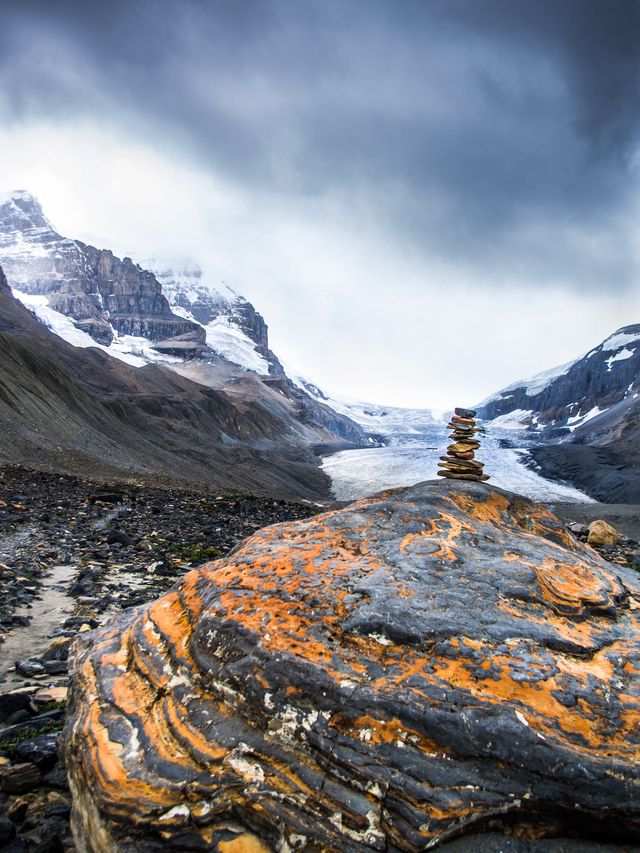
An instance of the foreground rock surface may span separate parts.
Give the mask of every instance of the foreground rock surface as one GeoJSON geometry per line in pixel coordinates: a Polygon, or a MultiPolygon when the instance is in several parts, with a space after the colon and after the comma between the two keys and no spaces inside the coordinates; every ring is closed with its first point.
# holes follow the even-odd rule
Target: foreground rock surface
{"type": "Polygon", "coordinates": [[[636,572],[608,563],[566,531],[557,518],[537,503],[486,485],[453,481],[397,490],[312,519],[263,529],[224,559],[186,575],[169,594],[78,640],[72,663],[71,708],[65,732],[65,753],[74,803],[73,825],[79,849],[91,851],[216,850],[416,851],[483,828],[536,836],[571,836],[638,842],[640,810],[640,636],[637,629],[640,588],[636,572]]]}

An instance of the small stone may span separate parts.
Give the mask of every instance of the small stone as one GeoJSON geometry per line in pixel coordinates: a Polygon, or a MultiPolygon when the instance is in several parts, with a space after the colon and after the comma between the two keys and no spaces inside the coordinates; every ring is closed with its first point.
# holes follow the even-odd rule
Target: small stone
{"type": "Polygon", "coordinates": [[[5,817],[0,817],[0,846],[4,845],[11,841],[15,836],[16,832],[15,827],[12,821],[5,817]]]}
{"type": "Polygon", "coordinates": [[[44,688],[40,690],[33,696],[33,700],[36,705],[41,705],[53,702],[66,702],[67,698],[67,687],[59,686],[58,687],[44,688]]]}
{"type": "Polygon", "coordinates": [[[42,662],[38,660],[24,660],[15,662],[15,669],[18,674],[23,676],[29,678],[45,674],[46,670],[42,662]]]}
{"type": "Polygon", "coordinates": [[[59,733],[46,733],[24,741],[17,746],[15,753],[16,758],[25,762],[30,762],[34,764],[39,768],[41,772],[45,773],[52,769],[58,758],[57,747],[58,745],[59,733]]]}
{"type": "Polygon", "coordinates": [[[617,529],[602,519],[592,521],[589,525],[588,529],[587,544],[598,547],[603,546],[614,546],[619,544],[621,540],[621,536],[617,529]]]}
{"type": "Polygon", "coordinates": [[[455,454],[460,453],[466,453],[472,451],[474,451],[480,447],[480,442],[476,441],[466,441],[462,442],[457,442],[449,446],[448,450],[455,454]]]}
{"type": "Polygon", "coordinates": [[[477,410],[468,409],[460,407],[456,407],[454,410],[454,414],[459,417],[467,419],[474,419],[477,413],[477,410]]]}
{"type": "Polygon", "coordinates": [[[72,639],[68,637],[57,637],[52,640],[42,658],[43,662],[50,661],[67,661],[69,649],[72,639]]]}
{"type": "Polygon", "coordinates": [[[128,546],[133,544],[133,540],[126,532],[119,530],[112,530],[108,535],[107,539],[107,543],[111,545],[115,544],[119,544],[123,546],[128,546]]]}
{"type": "Polygon", "coordinates": [[[30,762],[0,766],[0,790],[10,794],[21,793],[32,790],[37,787],[41,780],[41,775],[40,771],[36,765],[30,762]]]}
{"type": "Polygon", "coordinates": [[[31,718],[31,714],[26,709],[22,709],[14,712],[5,720],[8,725],[13,725],[25,722],[31,718]]]}

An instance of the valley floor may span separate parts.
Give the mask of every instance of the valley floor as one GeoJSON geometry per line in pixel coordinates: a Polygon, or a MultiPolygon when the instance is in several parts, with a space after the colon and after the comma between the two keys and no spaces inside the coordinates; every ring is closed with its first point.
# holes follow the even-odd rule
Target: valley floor
{"type": "MultiPolygon", "coordinates": [[[[365,497],[387,488],[410,485],[437,477],[438,458],[444,454],[449,443],[449,434],[444,423],[434,423],[418,427],[410,433],[396,433],[390,436],[390,442],[386,447],[343,451],[324,458],[323,469],[332,479],[333,493],[338,500],[351,500],[365,497]]],[[[486,465],[484,471],[491,476],[491,484],[543,502],[557,501],[588,502],[593,499],[569,484],[545,478],[531,467],[529,453],[530,437],[512,430],[493,429],[481,438],[482,446],[475,456],[486,465]]]]}

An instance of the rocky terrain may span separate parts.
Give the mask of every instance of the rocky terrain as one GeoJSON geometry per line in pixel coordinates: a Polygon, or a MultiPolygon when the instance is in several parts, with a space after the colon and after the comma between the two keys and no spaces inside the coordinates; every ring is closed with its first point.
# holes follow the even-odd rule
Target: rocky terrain
{"type": "Polygon", "coordinates": [[[570,837],[601,842],[600,850],[638,843],[638,690],[640,578],[634,570],[606,560],[576,538],[544,506],[485,484],[449,481],[396,490],[302,522],[282,524],[260,531],[227,556],[185,576],[163,598],[128,612],[93,634],[80,637],[72,652],[71,704],[64,735],[65,753],[74,800],[72,819],[76,836],[87,850],[189,849],[232,850],[417,851],[471,833],[470,851],[480,829],[497,831],[519,838],[570,837]]]}
{"type": "Polygon", "coordinates": [[[316,514],[318,507],[259,498],[133,487],[122,483],[103,483],[12,467],[0,471],[0,850],[50,852],[75,849],[69,833],[70,796],[63,767],[57,760],[57,743],[63,722],[69,646],[76,636],[101,624],[125,608],[153,600],[193,567],[229,552],[239,541],[265,525],[316,514]]]}

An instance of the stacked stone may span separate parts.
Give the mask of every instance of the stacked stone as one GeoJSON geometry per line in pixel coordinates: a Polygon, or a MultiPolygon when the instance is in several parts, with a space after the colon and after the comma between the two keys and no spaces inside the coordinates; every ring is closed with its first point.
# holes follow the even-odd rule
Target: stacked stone
{"type": "Polygon", "coordinates": [[[480,430],[476,425],[475,417],[476,411],[471,409],[455,408],[454,413],[447,428],[452,430],[452,442],[447,450],[447,455],[440,458],[438,475],[450,479],[458,479],[476,481],[485,481],[491,478],[483,472],[484,464],[475,459],[475,452],[480,446],[480,442],[476,437],[480,430]]]}

